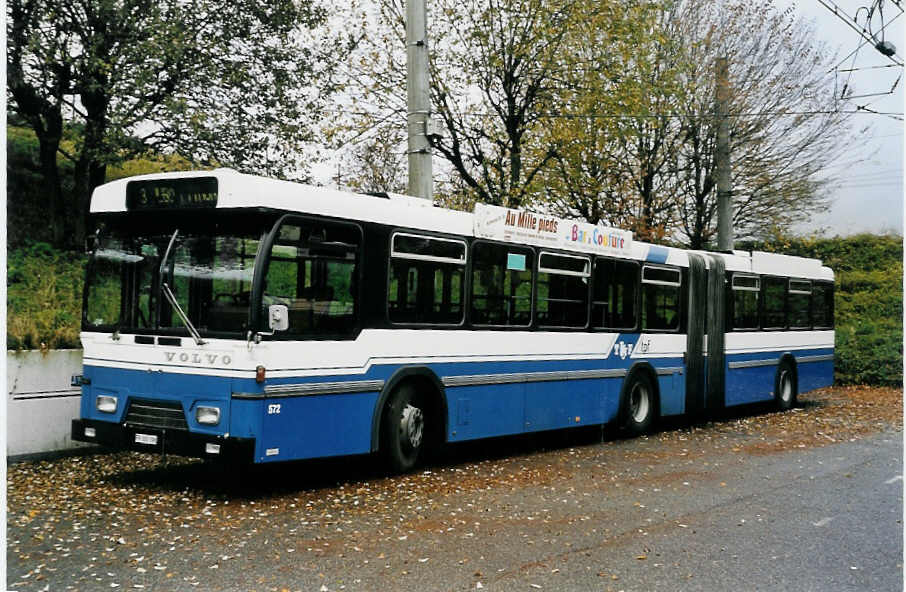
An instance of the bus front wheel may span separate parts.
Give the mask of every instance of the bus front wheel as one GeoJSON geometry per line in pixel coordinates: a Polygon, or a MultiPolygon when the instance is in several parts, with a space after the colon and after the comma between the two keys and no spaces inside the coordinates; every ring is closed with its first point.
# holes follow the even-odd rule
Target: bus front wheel
{"type": "Polygon", "coordinates": [[[656,400],[654,387],[647,373],[638,372],[633,374],[625,385],[621,406],[621,426],[624,431],[631,436],[637,436],[648,432],[653,424],[656,411],[656,400]]]}
{"type": "Polygon", "coordinates": [[[797,397],[797,391],[794,372],[791,365],[788,361],[784,361],[779,366],[775,380],[775,400],[778,408],[782,411],[788,410],[795,405],[797,397]]]}
{"type": "Polygon", "coordinates": [[[388,466],[393,472],[403,473],[412,470],[417,464],[425,446],[426,424],[426,411],[423,397],[419,395],[412,384],[400,386],[392,395],[383,418],[382,435],[382,450],[388,466]]]}

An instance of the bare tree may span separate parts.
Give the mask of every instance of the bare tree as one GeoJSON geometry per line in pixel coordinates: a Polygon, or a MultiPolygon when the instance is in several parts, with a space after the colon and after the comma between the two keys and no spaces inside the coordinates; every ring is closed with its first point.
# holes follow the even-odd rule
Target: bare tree
{"type": "MultiPolygon", "coordinates": [[[[598,40],[618,39],[615,29],[624,26],[626,15],[633,14],[619,3],[584,0],[440,0],[432,2],[429,17],[432,110],[444,127],[444,135],[433,140],[433,149],[448,162],[455,174],[450,195],[460,195],[463,186],[479,201],[516,207],[536,201],[541,193],[537,178],[557,155],[557,144],[531,141],[546,126],[551,109],[557,108],[561,89],[572,84],[580,54],[575,44],[577,29],[596,30],[598,40]]],[[[365,18],[371,25],[361,41],[360,52],[348,71],[354,89],[355,122],[347,124],[340,136],[354,135],[380,125],[405,125],[404,3],[400,0],[381,0],[378,12],[365,18]]]]}
{"type": "MultiPolygon", "coordinates": [[[[766,0],[675,1],[665,4],[601,2],[590,0],[436,0],[430,10],[432,109],[442,121],[446,133],[432,144],[453,174],[439,190],[456,207],[476,201],[513,206],[529,206],[629,228],[645,239],[671,238],[698,249],[709,245],[716,232],[714,62],[719,55],[730,57],[730,119],[734,198],[734,224],[740,237],[756,237],[803,221],[824,205],[826,180],[816,175],[847,147],[848,120],[832,106],[831,57],[808,26],[766,0]]],[[[403,0],[380,0],[361,40],[358,59],[349,70],[355,108],[342,138],[390,125],[404,129],[406,116],[403,0]]]]}
{"type": "Polygon", "coordinates": [[[833,57],[815,38],[812,27],[794,19],[789,11],[778,11],[770,1],[759,3],[732,1],[708,4],[683,2],[675,16],[686,25],[688,90],[682,108],[680,131],[683,139],[675,156],[680,190],[677,232],[691,248],[704,248],[716,236],[716,196],[714,169],[716,124],[713,114],[716,57],[729,57],[730,83],[730,139],[734,214],[733,221],[737,236],[760,237],[778,229],[787,229],[825,207],[827,178],[816,174],[842,154],[851,143],[846,115],[835,108],[831,79],[827,75],[833,57]]]}
{"type": "Polygon", "coordinates": [[[407,165],[405,157],[406,140],[403,134],[405,130],[396,127],[384,126],[376,129],[371,136],[354,144],[345,159],[343,173],[349,186],[362,192],[390,192],[405,193],[407,185],[407,165]]]}

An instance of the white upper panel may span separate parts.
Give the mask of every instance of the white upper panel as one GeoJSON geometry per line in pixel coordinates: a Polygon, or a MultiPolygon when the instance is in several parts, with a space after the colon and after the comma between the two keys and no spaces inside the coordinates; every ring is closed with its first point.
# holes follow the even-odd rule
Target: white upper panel
{"type": "MultiPolygon", "coordinates": [[[[465,236],[475,236],[475,214],[435,207],[427,200],[398,194],[378,197],[243,174],[231,169],[221,169],[210,171],[193,171],[145,175],[112,181],[95,189],[91,203],[91,213],[126,211],[126,186],[129,181],[175,178],[216,177],[218,181],[218,208],[261,207],[342,218],[465,236]]],[[[833,272],[818,260],[766,253],[735,251],[731,254],[710,253],[724,258],[727,270],[829,280],[833,280],[833,272]]],[[[633,240],[631,233],[598,227],[624,239],[622,248],[607,249],[608,255],[684,267],[688,267],[688,252],[682,249],[655,245],[633,240]]],[[[514,242],[524,242],[514,235],[510,237],[493,237],[514,242]]],[[[583,222],[578,222],[586,230],[595,228],[583,222]]],[[[573,246],[577,250],[597,251],[573,246]]]]}
{"type": "Polygon", "coordinates": [[[351,193],[330,189],[242,174],[230,169],[217,169],[213,171],[171,173],[146,175],[113,181],[95,189],[91,204],[91,213],[126,211],[126,185],[129,181],[185,177],[213,176],[218,179],[218,208],[260,207],[309,213],[355,220],[370,221],[392,225],[421,228],[432,231],[462,235],[472,235],[472,214],[432,207],[426,200],[393,194],[386,198],[351,193]]]}
{"type": "Polygon", "coordinates": [[[752,255],[752,269],[753,273],[783,276],[791,276],[824,280],[834,280],[832,269],[823,266],[820,260],[800,257],[754,251],[752,255]]]}

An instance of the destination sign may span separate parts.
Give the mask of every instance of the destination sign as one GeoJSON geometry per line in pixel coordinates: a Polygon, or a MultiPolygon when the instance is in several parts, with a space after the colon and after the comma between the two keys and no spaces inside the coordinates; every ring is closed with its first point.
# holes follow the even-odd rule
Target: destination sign
{"type": "Polygon", "coordinates": [[[632,232],[591,224],[582,221],[570,220],[527,211],[482,204],[474,204],[473,229],[477,237],[523,244],[527,244],[602,254],[630,256],[632,252],[632,232]]]}
{"type": "Polygon", "coordinates": [[[128,181],[126,188],[126,207],[130,210],[196,209],[201,208],[216,208],[218,197],[218,183],[216,177],[198,177],[196,178],[184,178],[128,181]]]}

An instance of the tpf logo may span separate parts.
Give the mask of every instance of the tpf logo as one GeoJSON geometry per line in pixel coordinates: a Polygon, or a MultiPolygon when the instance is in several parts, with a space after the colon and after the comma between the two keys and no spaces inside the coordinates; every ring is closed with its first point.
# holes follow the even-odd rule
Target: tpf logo
{"type": "Polygon", "coordinates": [[[619,356],[621,359],[625,359],[635,352],[643,354],[648,353],[650,348],[650,340],[640,340],[634,347],[632,343],[627,343],[621,340],[615,343],[613,347],[613,352],[615,356],[619,356]]]}
{"type": "Polygon", "coordinates": [[[622,359],[626,359],[632,352],[632,344],[628,344],[623,341],[620,341],[615,343],[613,347],[614,355],[618,356],[622,359]]]}

